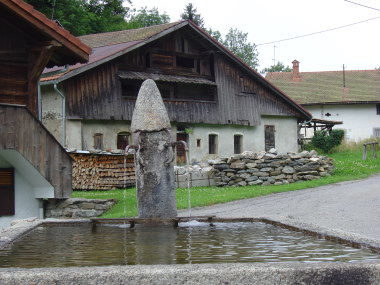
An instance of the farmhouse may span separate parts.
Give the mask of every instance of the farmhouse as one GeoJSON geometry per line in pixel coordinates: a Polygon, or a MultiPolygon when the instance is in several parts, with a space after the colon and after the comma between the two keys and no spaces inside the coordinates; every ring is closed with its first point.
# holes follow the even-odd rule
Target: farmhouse
{"type": "MultiPolygon", "coordinates": [[[[369,138],[380,138],[380,70],[349,70],[335,71],[313,72],[299,72],[299,63],[296,59],[293,63],[293,72],[271,72],[266,75],[266,79],[282,90],[293,99],[304,107],[312,114],[314,119],[332,121],[332,123],[339,121],[344,123],[337,127],[345,130],[346,139],[353,141],[358,141],[369,138]]],[[[306,135],[310,137],[313,133],[312,128],[306,135]]]]}
{"type": "MultiPolygon", "coordinates": [[[[130,122],[139,88],[143,81],[149,78],[155,80],[162,95],[172,123],[173,140],[185,140],[189,146],[191,160],[199,160],[217,155],[226,156],[246,150],[258,151],[275,147],[280,152],[297,151],[297,123],[311,119],[310,114],[300,106],[193,23],[189,21],[177,22],[132,30],[95,34],[79,37],[82,41],[93,48],[93,52],[88,63],[45,70],[41,83],[42,101],[42,120],[45,125],[65,147],[80,150],[100,149],[107,151],[123,148],[133,140],[130,130],[130,122]]],[[[177,149],[178,163],[184,160],[184,150],[177,149]]]]}
{"type": "Polygon", "coordinates": [[[71,35],[56,23],[48,19],[31,6],[20,0],[0,0],[0,169],[0,229],[9,226],[12,220],[33,217],[40,217],[42,213],[42,198],[67,198],[71,193],[71,160],[65,150],[40,122],[37,118],[39,113],[38,102],[38,80],[45,66],[51,67],[56,65],[71,64],[88,60],[90,48],[71,35]]]}

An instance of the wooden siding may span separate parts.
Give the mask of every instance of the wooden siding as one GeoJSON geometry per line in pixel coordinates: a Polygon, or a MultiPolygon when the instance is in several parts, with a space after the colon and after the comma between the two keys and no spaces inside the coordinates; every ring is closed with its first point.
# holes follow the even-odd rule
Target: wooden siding
{"type": "Polygon", "coordinates": [[[18,151],[30,164],[36,168],[39,172],[54,188],[54,194],[55,198],[68,198],[72,192],[71,177],[71,171],[72,169],[71,158],[51,134],[46,129],[24,106],[0,105],[0,149],[10,149],[18,151]]]}
{"type": "MultiPolygon", "coordinates": [[[[170,75],[204,78],[216,83],[217,93],[213,102],[196,100],[202,92],[201,85],[189,84],[182,91],[168,99],[164,99],[171,121],[179,123],[196,123],[241,125],[252,126],[259,125],[262,115],[292,116],[299,117],[303,116],[297,109],[254,78],[244,69],[228,58],[217,53],[215,49],[201,41],[195,39],[193,33],[175,32],[111,61],[64,81],[65,91],[68,107],[68,118],[75,119],[98,120],[131,120],[135,102],[132,98],[123,97],[121,80],[118,75],[118,71],[133,71],[152,72],[170,75]],[[176,56],[194,58],[194,68],[186,68],[176,65],[176,56]]],[[[174,82],[165,82],[165,84],[174,84],[174,82]]]]}
{"type": "Polygon", "coordinates": [[[27,45],[25,35],[0,18],[0,32],[1,36],[0,45],[0,103],[19,104],[27,105],[28,101],[28,55],[25,49],[27,45]]]}
{"type": "MultiPolygon", "coordinates": [[[[259,124],[261,115],[273,115],[298,116],[294,108],[259,84],[248,78],[249,88],[255,93],[247,93],[241,82],[241,78],[245,76],[239,69],[226,61],[221,57],[216,57],[215,79],[217,84],[216,102],[208,102],[177,100],[164,101],[171,121],[185,123],[229,124],[254,126],[259,124]]],[[[112,120],[131,120],[135,103],[134,100],[123,98],[120,79],[118,75],[118,65],[117,61],[112,61],[65,81],[65,92],[68,104],[68,118],[112,120]]]]}

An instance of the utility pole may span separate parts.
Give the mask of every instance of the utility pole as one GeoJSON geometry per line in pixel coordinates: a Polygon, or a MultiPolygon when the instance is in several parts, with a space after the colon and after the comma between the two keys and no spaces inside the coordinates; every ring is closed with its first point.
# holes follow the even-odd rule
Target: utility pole
{"type": "Polygon", "coordinates": [[[345,81],[345,66],[343,63],[343,88],[347,87],[346,86],[345,81]]]}
{"type": "Polygon", "coordinates": [[[277,48],[274,44],[273,49],[274,47],[274,54],[273,63],[274,61],[273,66],[277,65],[276,64],[276,48],[277,48]]]}

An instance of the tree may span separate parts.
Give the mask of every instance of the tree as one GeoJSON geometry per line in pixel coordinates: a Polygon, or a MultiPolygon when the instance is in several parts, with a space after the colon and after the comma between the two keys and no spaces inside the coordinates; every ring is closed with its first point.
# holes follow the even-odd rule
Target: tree
{"type": "Polygon", "coordinates": [[[92,20],[90,24],[91,33],[96,33],[112,31],[118,30],[122,29],[125,24],[125,17],[127,16],[129,9],[123,6],[123,0],[89,0],[87,4],[87,10],[92,16],[92,20]]]}
{"type": "MultiPolygon", "coordinates": [[[[129,8],[123,6],[123,0],[91,0],[87,1],[83,0],[62,0],[58,1],[50,0],[25,0],[37,10],[44,14],[49,18],[58,20],[60,24],[74,35],[79,36],[79,35],[117,30],[125,24],[124,17],[129,13],[129,8]]],[[[127,3],[131,4],[130,0],[127,0],[127,3]]]]}
{"type": "Polygon", "coordinates": [[[143,7],[139,9],[137,13],[131,15],[126,26],[131,29],[134,28],[146,27],[149,26],[163,24],[168,23],[170,22],[170,18],[165,12],[162,14],[159,13],[158,8],[154,7],[148,11],[147,7],[143,7]]]}
{"type": "Polygon", "coordinates": [[[223,41],[221,33],[217,30],[213,30],[210,28],[204,30],[211,35],[214,39],[221,43],[223,41]]]}
{"type": "Polygon", "coordinates": [[[244,33],[236,29],[231,28],[225,37],[226,38],[220,42],[226,47],[233,53],[240,58],[247,64],[254,69],[256,69],[258,65],[258,53],[255,44],[247,42],[248,33],[244,33]]]}
{"type": "Polygon", "coordinates": [[[204,21],[200,14],[197,14],[197,10],[193,5],[192,3],[189,3],[185,8],[183,13],[180,15],[181,19],[186,20],[190,20],[200,27],[204,28],[204,21]]]}
{"type": "Polygon", "coordinates": [[[291,72],[292,70],[293,69],[288,66],[285,67],[283,63],[279,61],[276,65],[273,65],[268,68],[264,68],[261,72],[261,73],[274,72],[291,72]]]}

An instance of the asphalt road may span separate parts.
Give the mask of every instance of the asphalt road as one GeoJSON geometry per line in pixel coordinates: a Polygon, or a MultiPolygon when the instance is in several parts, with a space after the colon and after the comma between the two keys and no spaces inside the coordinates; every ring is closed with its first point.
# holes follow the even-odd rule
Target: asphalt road
{"type": "MultiPolygon", "coordinates": [[[[289,192],[274,194],[251,199],[242,200],[201,208],[196,208],[192,210],[192,216],[215,215],[222,218],[242,218],[246,217],[255,218],[265,218],[286,224],[348,239],[373,243],[378,247],[380,244],[380,174],[363,180],[345,182],[314,188],[289,192]]],[[[188,215],[188,211],[181,211],[180,215],[184,216],[188,215]]]]}

